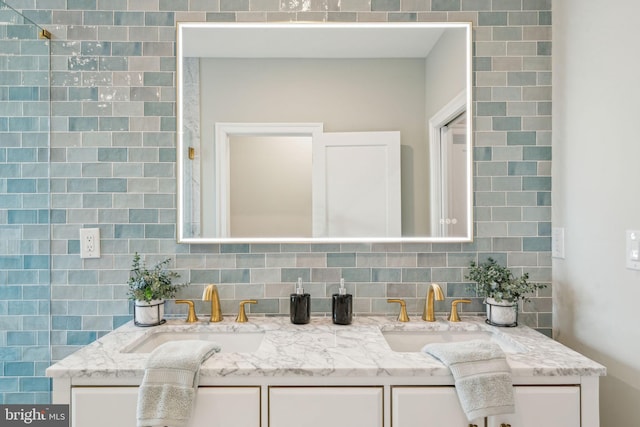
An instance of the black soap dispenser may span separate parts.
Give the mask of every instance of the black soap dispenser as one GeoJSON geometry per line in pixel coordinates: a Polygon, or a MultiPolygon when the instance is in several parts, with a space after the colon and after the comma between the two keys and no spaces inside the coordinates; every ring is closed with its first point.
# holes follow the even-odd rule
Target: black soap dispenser
{"type": "Polygon", "coordinates": [[[293,324],[307,324],[310,320],[310,294],[304,292],[302,285],[302,279],[298,278],[296,293],[290,295],[290,319],[293,324]]]}
{"type": "Polygon", "coordinates": [[[340,283],[339,294],[332,294],[332,304],[333,324],[348,325],[352,322],[352,294],[347,294],[344,285],[344,279],[341,278],[340,283]]]}

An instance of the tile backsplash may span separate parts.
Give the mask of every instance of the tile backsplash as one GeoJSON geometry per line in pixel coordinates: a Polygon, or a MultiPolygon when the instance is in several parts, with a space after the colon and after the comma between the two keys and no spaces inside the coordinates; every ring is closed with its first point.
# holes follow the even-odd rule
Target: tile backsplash
{"type": "MultiPolygon", "coordinates": [[[[406,298],[410,315],[419,316],[429,282],[444,284],[446,303],[438,303],[435,310],[444,315],[452,298],[474,296],[464,276],[470,260],[492,256],[519,272],[528,271],[535,282],[551,282],[551,0],[323,0],[297,1],[263,0],[43,0],[7,1],[54,35],[51,44],[51,92],[50,191],[51,270],[40,303],[48,307],[51,292],[51,348],[45,359],[58,360],[132,318],[126,283],[134,252],[142,253],[150,264],[170,256],[173,267],[192,285],[180,292],[182,297],[200,299],[205,283],[219,283],[224,314],[236,316],[238,300],[255,297],[260,303],[248,307],[249,316],[288,314],[288,296],[299,276],[312,296],[314,316],[330,313],[330,297],[343,276],[354,297],[354,314],[393,314],[398,308],[386,303],[386,297],[406,298]],[[296,21],[470,21],[474,23],[474,242],[463,244],[265,244],[180,245],[175,242],[175,23],[179,21],[296,21]],[[102,258],[79,259],[79,228],[83,227],[100,227],[102,258]]],[[[48,350],[48,335],[30,322],[12,322],[14,303],[26,308],[31,300],[19,278],[10,278],[3,270],[0,291],[1,354],[15,354],[14,364],[0,362],[5,375],[0,380],[0,393],[5,403],[47,400],[47,391],[38,389],[46,362],[34,362],[28,352],[48,350]]],[[[551,334],[551,286],[524,305],[521,322],[551,334]]],[[[11,220],[28,216],[33,225],[48,228],[47,220],[25,205],[10,209],[3,205],[0,211],[1,226],[11,232],[11,220]]],[[[27,193],[29,183],[12,182],[1,175],[2,201],[15,192],[27,193]]],[[[483,308],[479,297],[463,312],[481,312],[483,308]]],[[[209,313],[208,303],[197,301],[198,314],[209,313]]],[[[184,313],[184,307],[169,303],[168,313],[184,313]]],[[[23,262],[49,263],[32,253],[23,262]]],[[[0,158],[8,152],[3,140],[0,144],[0,158]]],[[[20,277],[23,265],[11,273],[20,277]]]]}

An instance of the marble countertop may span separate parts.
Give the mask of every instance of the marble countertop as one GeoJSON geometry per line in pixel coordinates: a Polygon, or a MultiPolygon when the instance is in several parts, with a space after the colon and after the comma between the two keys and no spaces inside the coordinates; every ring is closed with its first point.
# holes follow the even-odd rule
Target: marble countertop
{"type": "Polygon", "coordinates": [[[482,318],[464,317],[462,322],[452,323],[440,318],[435,322],[425,322],[419,319],[404,324],[388,317],[354,317],[352,324],[347,326],[333,325],[330,318],[313,318],[307,325],[292,325],[287,317],[251,318],[248,323],[235,323],[229,315],[223,322],[215,323],[200,322],[188,324],[182,319],[169,320],[164,325],[148,328],[135,327],[131,322],[113,331],[48,368],[46,374],[51,377],[89,380],[128,378],[141,379],[148,353],[130,353],[125,350],[146,336],[160,332],[264,332],[264,338],[257,351],[249,353],[222,352],[214,355],[202,364],[201,379],[256,377],[344,377],[358,378],[450,376],[449,370],[435,358],[420,352],[398,352],[391,350],[382,333],[388,331],[488,331],[516,348],[518,352],[507,352],[507,359],[515,377],[535,377],[600,376],[606,374],[606,369],[601,365],[555,341],[527,327],[497,328],[486,324],[482,318]]]}

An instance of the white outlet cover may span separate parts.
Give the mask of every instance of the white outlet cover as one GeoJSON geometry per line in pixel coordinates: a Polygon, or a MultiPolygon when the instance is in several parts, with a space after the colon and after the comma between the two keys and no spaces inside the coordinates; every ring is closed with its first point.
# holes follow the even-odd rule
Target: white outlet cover
{"type": "Polygon", "coordinates": [[[81,228],[80,231],[80,258],[100,258],[100,228],[81,228]]]}
{"type": "Polygon", "coordinates": [[[640,230],[626,230],[626,247],[625,252],[626,268],[634,270],[640,270],[640,230]]]}

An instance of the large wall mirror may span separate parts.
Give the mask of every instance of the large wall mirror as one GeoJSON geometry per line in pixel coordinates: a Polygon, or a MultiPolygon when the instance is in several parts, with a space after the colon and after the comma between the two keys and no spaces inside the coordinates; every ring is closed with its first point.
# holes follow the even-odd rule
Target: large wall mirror
{"type": "Polygon", "coordinates": [[[471,25],[467,23],[179,23],[177,30],[177,238],[180,243],[265,242],[339,242],[394,241],[459,242],[472,240],[472,196],[471,25]]]}

